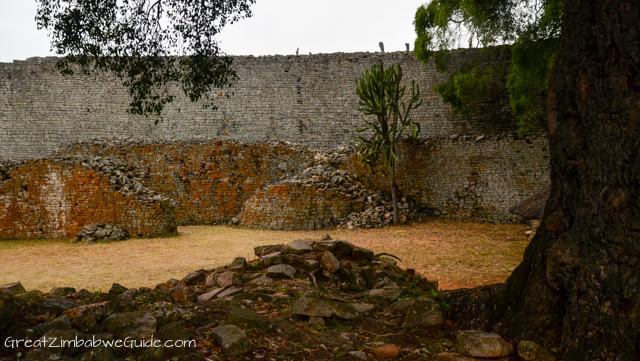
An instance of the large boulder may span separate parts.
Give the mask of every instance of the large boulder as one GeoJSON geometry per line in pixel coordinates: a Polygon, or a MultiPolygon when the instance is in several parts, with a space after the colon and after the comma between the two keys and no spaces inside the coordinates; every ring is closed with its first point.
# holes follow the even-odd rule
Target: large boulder
{"type": "Polygon", "coordinates": [[[291,310],[292,314],[314,317],[336,317],[349,320],[351,319],[355,319],[360,316],[359,314],[352,304],[326,299],[316,294],[306,294],[294,303],[291,310]]]}
{"type": "Polygon", "coordinates": [[[110,315],[102,321],[102,324],[104,331],[111,333],[118,339],[124,339],[128,338],[136,340],[152,338],[150,337],[156,333],[157,322],[156,319],[151,313],[145,312],[127,312],[123,313],[118,313],[110,315]]]}
{"type": "Polygon", "coordinates": [[[222,350],[225,355],[231,356],[243,354],[249,352],[252,348],[251,342],[243,330],[234,325],[223,325],[212,329],[211,333],[216,341],[221,347],[222,350]]]}
{"type": "Polygon", "coordinates": [[[510,355],[514,353],[513,345],[507,342],[499,335],[477,330],[466,330],[462,331],[458,331],[457,338],[458,348],[458,352],[466,356],[488,358],[502,357],[510,355]]]}

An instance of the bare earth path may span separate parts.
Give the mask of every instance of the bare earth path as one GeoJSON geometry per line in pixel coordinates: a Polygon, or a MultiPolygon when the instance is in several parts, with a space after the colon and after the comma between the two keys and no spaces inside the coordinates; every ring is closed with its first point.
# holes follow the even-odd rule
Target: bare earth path
{"type": "Polygon", "coordinates": [[[392,253],[403,260],[402,267],[413,268],[429,279],[439,279],[441,289],[470,287],[504,281],[520,262],[528,241],[524,233],[525,225],[497,225],[485,223],[468,223],[448,221],[432,221],[403,227],[362,230],[281,231],[250,230],[221,226],[179,227],[180,236],[168,238],[136,239],[110,244],[76,245],[67,240],[34,240],[0,241],[0,284],[21,281],[25,288],[47,291],[54,286],[63,286],[107,291],[114,282],[127,287],[152,287],[171,278],[180,279],[190,272],[199,269],[208,269],[229,263],[237,256],[253,259],[253,247],[260,245],[286,243],[295,239],[313,239],[329,233],[333,239],[345,240],[374,251],[392,253]]]}

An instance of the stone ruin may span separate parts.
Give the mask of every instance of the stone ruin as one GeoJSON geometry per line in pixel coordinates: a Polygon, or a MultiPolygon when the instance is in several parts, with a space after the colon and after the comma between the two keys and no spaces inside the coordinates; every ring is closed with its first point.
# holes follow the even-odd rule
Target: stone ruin
{"type": "MultiPolygon", "coordinates": [[[[20,359],[37,361],[54,360],[143,360],[147,361],[186,360],[197,361],[214,360],[275,359],[284,354],[293,359],[333,359],[346,355],[356,360],[403,357],[408,360],[431,358],[440,361],[506,360],[516,351],[514,345],[493,334],[475,330],[455,332],[448,314],[448,293],[437,291],[437,281],[428,280],[411,270],[399,268],[397,258],[389,254],[377,254],[347,242],[325,238],[313,241],[298,240],[285,244],[255,247],[255,260],[237,259],[225,266],[191,272],[180,280],[172,279],[153,288],[127,288],[115,283],[108,292],[92,292],[65,287],[55,287],[47,294],[37,291],[26,292],[20,282],[0,286],[0,342],[12,339],[40,340],[40,347],[0,348],[0,360],[20,359]],[[189,346],[181,348],[88,346],[43,347],[42,340],[111,340],[115,339],[193,341],[189,346]],[[437,354],[420,345],[423,339],[439,335],[437,354]]],[[[543,355],[554,361],[553,353],[531,341],[521,341],[516,350],[524,360],[532,360],[531,355],[543,355]]]]}

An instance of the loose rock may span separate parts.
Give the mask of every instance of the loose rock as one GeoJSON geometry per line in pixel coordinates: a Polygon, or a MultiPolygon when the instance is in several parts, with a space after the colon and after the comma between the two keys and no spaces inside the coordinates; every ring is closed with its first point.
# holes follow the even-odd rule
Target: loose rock
{"type": "Polygon", "coordinates": [[[231,356],[243,354],[248,352],[252,349],[252,345],[245,332],[236,326],[232,325],[225,325],[214,328],[212,334],[225,354],[231,356]]]}
{"type": "Polygon", "coordinates": [[[503,339],[499,335],[476,330],[468,330],[464,331],[458,331],[457,338],[458,348],[458,352],[467,356],[487,358],[508,356],[514,353],[513,345],[510,344],[503,339]]]}

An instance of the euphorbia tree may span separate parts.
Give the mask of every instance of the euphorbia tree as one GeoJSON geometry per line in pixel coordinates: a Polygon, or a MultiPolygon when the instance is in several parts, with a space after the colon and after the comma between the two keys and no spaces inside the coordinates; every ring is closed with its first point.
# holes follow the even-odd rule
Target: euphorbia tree
{"type": "Polygon", "coordinates": [[[353,143],[361,160],[369,165],[374,172],[378,169],[377,165],[384,164],[389,177],[389,182],[393,207],[393,219],[394,225],[398,224],[399,217],[397,187],[395,175],[396,165],[398,161],[396,150],[397,144],[406,129],[410,138],[416,138],[420,130],[419,125],[410,118],[410,111],[420,106],[422,102],[419,89],[413,80],[411,84],[410,96],[405,104],[404,98],[406,86],[402,84],[402,69],[400,65],[393,65],[384,70],[384,64],[380,62],[362,74],[360,78],[356,80],[356,92],[360,99],[357,109],[363,113],[361,117],[366,125],[358,130],[359,135],[354,138],[353,143]]]}

